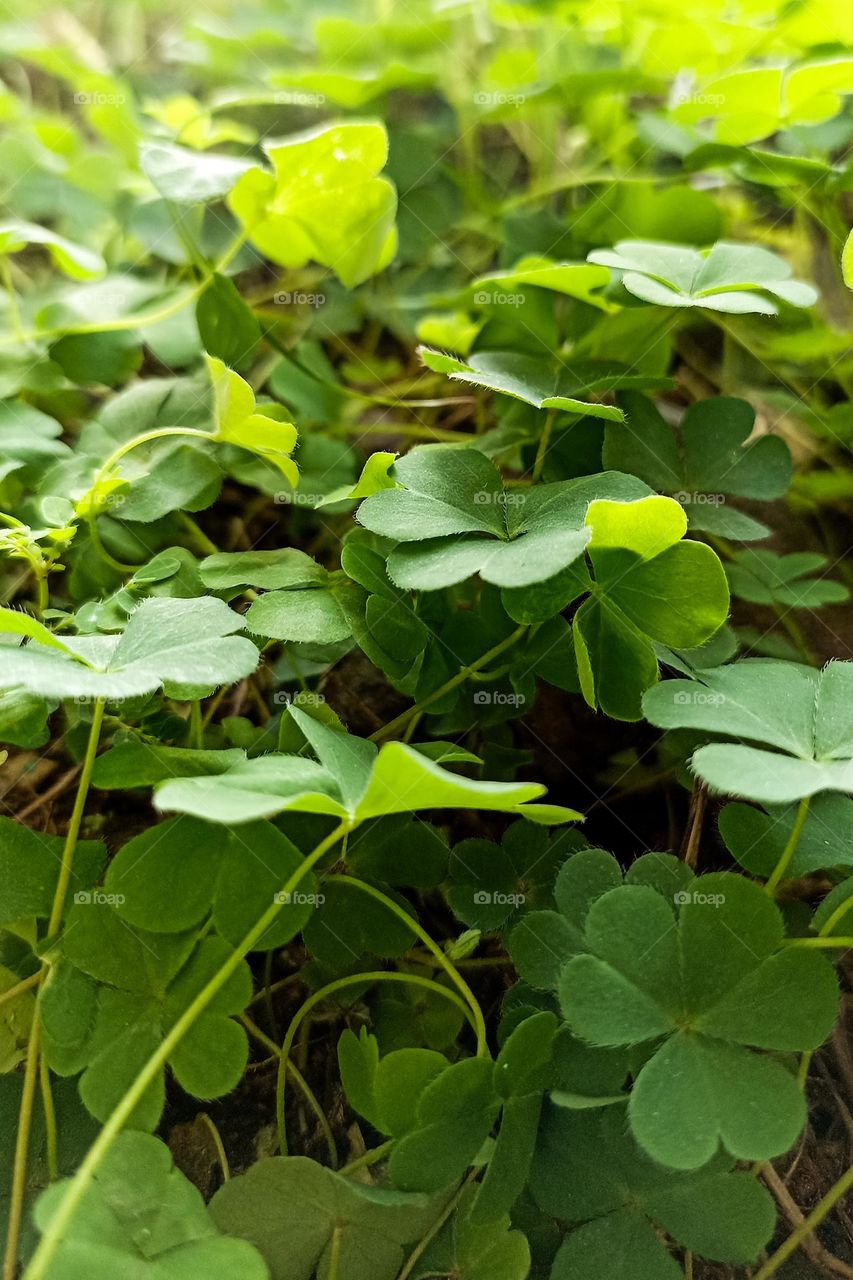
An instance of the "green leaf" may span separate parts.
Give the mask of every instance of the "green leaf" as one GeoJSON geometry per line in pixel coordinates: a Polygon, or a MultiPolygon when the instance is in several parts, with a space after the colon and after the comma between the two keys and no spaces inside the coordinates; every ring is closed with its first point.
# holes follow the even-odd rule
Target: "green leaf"
{"type": "MultiPolygon", "coordinates": [[[[0,926],[33,918],[46,919],[50,916],[62,859],[65,838],[30,830],[22,824],[0,815],[0,926]]],[[[85,840],[78,844],[69,887],[70,898],[75,892],[88,890],[100,875],[106,860],[106,848],[100,840],[85,840]]]]}
{"type": "Polygon", "coordinates": [[[471,808],[526,814],[551,826],[580,817],[575,811],[554,806],[527,805],[545,792],[540,784],[478,781],[453,774],[404,743],[386,742],[376,755],[373,745],[339,730],[327,729],[291,706],[290,711],[320,757],[320,764],[301,757],[272,754],[246,761],[214,777],[198,777],[168,781],[157,788],[156,803],[163,810],[187,813],[230,825],[289,811],[334,815],[354,825],[384,815],[415,812],[422,809],[471,808]]]}
{"type": "Polygon", "coordinates": [[[0,221],[0,255],[15,253],[29,245],[40,245],[46,248],[57,268],[75,280],[93,279],[106,273],[106,265],[101,255],[87,248],[72,242],[46,228],[30,222],[7,219],[0,221]]]}
{"type": "Polygon", "coordinates": [[[290,423],[267,412],[258,411],[252,387],[232,369],[228,368],[220,358],[208,355],[205,360],[214,391],[214,433],[212,439],[237,446],[257,455],[277,468],[292,487],[298,484],[298,469],[290,456],[297,441],[296,428],[290,423]]]}
{"type": "MultiPolygon", "coordinates": [[[[738,862],[750,873],[769,877],[782,855],[794,826],[798,808],[796,804],[758,808],[739,803],[724,805],[719,816],[719,829],[726,846],[738,862]]],[[[832,868],[853,868],[853,800],[839,793],[823,792],[813,798],[795,850],[786,872],[793,878],[832,868]]]]}
{"type": "Polygon", "coordinates": [[[679,1245],[715,1260],[738,1263],[754,1262],[774,1231],[776,1209],[768,1192],[751,1173],[730,1170],[731,1162],[717,1161],[694,1173],[674,1172],[650,1160],[634,1144],[618,1111],[580,1112],[547,1107],[530,1179],[532,1193],[543,1210],[573,1224],[553,1266],[552,1280],[676,1280],[682,1271],[657,1235],[661,1228],[679,1245]]]}
{"type": "Polygon", "coordinates": [[[438,1191],[458,1178],[473,1161],[486,1139],[499,1110],[499,1102],[493,1091],[493,1064],[484,1058],[469,1058],[449,1066],[433,1079],[418,1096],[415,1125],[396,1143],[389,1160],[389,1176],[394,1185],[409,1191],[438,1191]]]}
{"type": "Polygon", "coordinates": [[[405,487],[378,492],[361,503],[357,516],[362,526],[399,543],[388,559],[388,573],[399,587],[432,590],[459,582],[477,572],[483,580],[507,588],[547,580],[580,558],[590,537],[583,524],[589,503],[598,498],[631,499],[647,492],[641,482],[614,472],[522,490],[504,488],[500,474],[492,462],[476,450],[425,445],[395,463],[394,476],[405,487]]]}
{"type": "Polygon", "coordinates": [[[712,1158],[720,1142],[738,1159],[763,1160],[788,1149],[805,1120],[804,1102],[794,1077],[778,1062],[751,1052],[745,1046],[778,1051],[808,1050],[817,1047],[831,1030],[837,1011],[837,984],[831,967],[816,953],[781,948],[782,917],[771,899],[755,884],[731,873],[706,875],[672,896],[680,908],[677,924],[665,899],[651,888],[633,885],[612,889],[595,900],[587,913],[583,940],[587,953],[569,957],[558,978],[561,1007],[571,1029],[585,1041],[602,1047],[664,1041],[653,1049],[638,1074],[628,1109],[634,1136],[655,1160],[678,1169],[696,1169],[712,1158]],[[773,1097],[773,1106],[758,1102],[773,1097]]]}
{"type": "Polygon", "coordinates": [[[659,242],[626,240],[617,242],[613,249],[597,249],[588,255],[588,261],[620,271],[623,286],[633,295],[654,305],[684,308],[698,307],[733,314],[755,313],[773,315],[778,314],[777,298],[795,307],[810,307],[816,302],[818,294],[812,286],[792,278],[791,268],[782,258],[762,247],[720,241],[706,251],[659,242]]]}
{"type": "Polygon", "coordinates": [[[322,125],[265,145],[264,149],[274,173],[255,166],[240,178],[228,197],[229,207],[245,226],[250,241],[271,261],[289,268],[303,267],[311,259],[331,268],[345,285],[354,286],[386,266],[396,251],[396,193],[390,181],[378,176],[387,159],[388,138],[382,124],[347,121],[322,125]]]}
{"type": "MultiPolygon", "coordinates": [[[[170,1150],[157,1139],[141,1133],[121,1133],[104,1158],[69,1227],[64,1230],[52,1268],[57,1276],[89,1275],[94,1280],[112,1280],[117,1275],[133,1280],[166,1276],[168,1272],[193,1280],[229,1280],[238,1273],[242,1280],[268,1280],[269,1272],[260,1254],[250,1243],[219,1235],[198,1189],[173,1165],[170,1150]],[[128,1197],[127,1190],[132,1184],[135,1193],[128,1197]]],[[[59,1182],[42,1193],[35,1206],[35,1223],[42,1232],[47,1231],[67,1189],[67,1183],[59,1182]]]]}
{"type": "Polygon", "coordinates": [[[465,362],[421,346],[417,351],[427,367],[436,372],[445,373],[451,378],[505,394],[540,409],[554,409],[616,422],[625,420],[620,408],[588,400],[589,395],[625,388],[643,389],[661,386],[661,379],[632,373],[623,366],[613,362],[582,361],[572,365],[560,364],[556,367],[548,360],[513,352],[481,352],[465,362]]]}
{"type": "Polygon", "coordinates": [[[602,457],[605,466],[637,475],[658,491],[674,496],[686,510],[690,527],[737,540],[750,540],[766,536],[765,527],[728,504],[727,495],[768,500],[781,496],[791,483],[791,454],[781,437],[767,434],[749,442],[755,423],[754,409],[745,401],[731,397],[713,397],[690,406],[674,432],[649,398],[627,391],[618,398],[629,420],[624,424],[607,424],[602,457]]]}
{"type": "Polygon", "coordinates": [[[196,305],[196,319],[202,344],[208,353],[235,369],[250,363],[260,338],[260,327],[255,316],[243,300],[232,280],[215,273],[196,305]]]}
{"type": "Polygon", "coordinates": [[[145,143],[140,147],[139,156],[141,168],[163,199],[179,203],[206,203],[228,194],[243,174],[252,167],[252,160],[201,151],[160,141],[145,143]]]}
{"type": "MultiPolygon", "coordinates": [[[[117,916],[138,928],[160,933],[179,933],[201,923],[212,910],[217,931],[231,943],[237,944],[304,860],[294,845],[270,823],[256,823],[233,831],[183,816],[153,825],[125,844],[111,860],[104,887],[107,893],[115,896],[117,916]]],[[[316,901],[317,885],[313,874],[302,879],[298,897],[284,904],[275,924],[257,941],[255,949],[264,950],[285,944],[307,924],[316,901]]]]}
{"type": "Polygon", "coordinates": [[[182,689],[204,690],[240,679],[255,670],[259,654],[252,641],[232,635],[242,627],[242,618],[214,597],[194,599],[150,598],[141,601],[121,636],[84,636],[69,638],[63,643],[30,628],[23,633],[36,637],[28,645],[5,651],[3,680],[10,686],[18,685],[48,697],[127,698],[150,692],[164,685],[175,688],[178,697],[182,689]]]}
{"type": "Polygon", "coordinates": [[[644,699],[644,714],[653,724],[663,728],[687,727],[738,740],[702,746],[693,754],[692,767],[714,790],[772,804],[786,803],[827,790],[850,792],[853,788],[853,721],[849,712],[853,680],[853,663],[831,662],[822,672],[794,663],[763,659],[750,659],[702,673],[700,681],[671,680],[648,691],[644,699]],[[762,746],[741,745],[744,739],[762,746]]]}
{"type": "Polygon", "coordinates": [[[841,583],[826,576],[829,563],[828,558],[818,553],[800,552],[783,555],[764,549],[749,549],[735,553],[725,567],[732,594],[751,603],[782,606],[786,609],[797,608],[817,608],[849,599],[849,589],[841,583]]]}
{"type": "Polygon", "coordinates": [[[272,1280],[310,1280],[316,1274],[328,1276],[335,1235],[340,1280],[394,1280],[404,1260],[404,1246],[421,1238],[441,1212],[443,1198],[406,1194],[366,1185],[353,1178],[346,1178],[304,1157],[273,1157],[255,1163],[246,1174],[226,1182],[211,1200],[210,1213],[221,1230],[251,1242],[264,1258],[272,1280]]]}

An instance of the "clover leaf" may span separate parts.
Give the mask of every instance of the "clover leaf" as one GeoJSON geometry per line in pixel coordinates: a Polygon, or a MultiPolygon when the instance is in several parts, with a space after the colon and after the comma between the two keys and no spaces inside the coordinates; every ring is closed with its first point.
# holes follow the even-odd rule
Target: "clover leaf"
{"type": "Polygon", "coordinates": [[[403,742],[388,742],[378,749],[373,743],[320,723],[292,705],[288,713],[300,728],[318,757],[317,762],[301,756],[274,754],[244,761],[220,774],[167,781],[157,789],[155,799],[159,809],[186,813],[227,824],[242,823],[288,811],[333,815],[353,826],[373,818],[431,808],[474,808],[516,813],[550,825],[578,819],[577,812],[558,806],[530,804],[546,791],[540,784],[485,782],[453,774],[403,742]]]}
{"type": "Polygon", "coordinates": [[[639,476],[655,490],[674,497],[687,509],[689,528],[710,532],[722,537],[744,540],[766,537],[767,531],[764,525],[727,504],[726,497],[731,495],[768,501],[780,497],[790,485],[792,466],[789,448],[779,436],[765,435],[748,443],[754,429],[755,413],[747,401],[731,397],[715,397],[690,405],[677,429],[672,430],[650,398],[624,392],[618,399],[628,418],[625,424],[607,424],[602,455],[604,466],[639,476]]]}
{"type": "Polygon", "coordinates": [[[106,273],[106,265],[101,255],[83,246],[76,244],[53,232],[35,223],[7,219],[0,221],[0,257],[14,253],[30,245],[44,245],[57,268],[72,278],[80,280],[95,278],[106,273]]]}
{"type": "Polygon", "coordinates": [[[853,691],[853,663],[835,661],[820,671],[799,664],[767,659],[749,659],[701,673],[696,681],[670,680],[647,692],[643,702],[645,718],[660,728],[692,728],[728,739],[699,747],[692,756],[691,767],[713,790],[770,804],[784,804],[824,791],[853,792],[853,721],[850,710],[853,691]]]}
{"type": "Polygon", "coordinates": [[[805,1121],[805,1103],[793,1075],[778,1061],[752,1049],[788,1052],[818,1048],[831,1030],[837,1012],[838,988],[832,968],[821,955],[783,946],[783,916],[768,895],[754,883],[728,872],[703,876],[669,902],[651,887],[624,884],[598,896],[587,911],[578,950],[558,971],[557,988],[563,1014],[574,1033],[590,1044],[601,1046],[650,1045],[650,1050],[632,1088],[628,1110],[633,1135],[652,1159],[676,1169],[695,1169],[709,1162],[721,1144],[735,1159],[763,1160],[779,1154],[793,1144],[805,1121]],[[772,1108],[761,1101],[773,1097],[772,1108]]]}
{"type": "Polygon", "coordinates": [[[624,415],[619,408],[590,401],[586,397],[592,394],[631,388],[636,390],[653,389],[670,383],[668,379],[642,374],[633,374],[619,363],[593,360],[556,364],[542,358],[509,351],[476,353],[466,362],[421,346],[417,351],[427,367],[436,372],[447,374],[450,378],[502,393],[540,409],[556,409],[611,421],[623,421],[624,415]]]}
{"type": "MultiPolygon", "coordinates": [[[[465,297],[471,298],[476,305],[489,305],[494,291],[507,293],[525,285],[545,289],[577,299],[606,312],[616,311],[618,307],[601,294],[611,279],[607,270],[585,262],[562,262],[538,255],[526,255],[509,270],[492,272],[479,276],[466,288],[465,297]]],[[[434,353],[422,350],[422,356],[428,364],[427,356],[433,357],[434,353]]]]}
{"type": "MultiPolygon", "coordinates": [[[[171,1271],[187,1280],[231,1280],[236,1274],[243,1280],[268,1280],[269,1273],[259,1252],[247,1241],[228,1238],[218,1233],[199,1191],[173,1163],[168,1146],[144,1133],[128,1132],[119,1135],[85,1194],[69,1228],[64,1231],[55,1262],[56,1274],[85,1274],[95,1280],[112,1280],[117,1274],[130,1280],[152,1280],[171,1271]],[[129,1184],[135,1188],[132,1197],[127,1194],[129,1184]]],[[[37,1227],[46,1232],[68,1186],[61,1181],[44,1191],[36,1203],[34,1214],[37,1227]]]]}
{"type": "Polygon", "coordinates": [[[733,314],[755,313],[773,315],[778,313],[777,299],[797,307],[811,307],[819,296],[811,285],[792,278],[791,268],[781,257],[760,246],[719,241],[708,251],[663,242],[626,240],[618,242],[613,249],[596,249],[587,256],[590,262],[607,266],[622,273],[622,284],[630,294],[654,305],[683,308],[696,307],[733,314]]]}
{"type": "MultiPolygon", "coordinates": [[[[110,893],[94,891],[77,895],[61,939],[61,958],[53,965],[39,1001],[46,1060],[59,1075],[80,1073],[80,1095],[88,1111],[104,1123],[130,1084],[192,1001],[233,952],[230,943],[211,935],[196,944],[193,935],[155,933],[134,928],[118,916],[110,893]]],[[[231,1091],[241,1079],[249,1056],[246,1033],[230,1015],[243,1012],[252,995],[251,971],[243,961],[170,1055],[169,1064],[181,1087],[198,1098],[215,1098],[231,1091]]],[[[159,1121],[165,1099],[164,1071],[159,1072],[133,1111],[132,1127],[153,1129],[159,1121]]]]}
{"type": "Polygon", "coordinates": [[[710,119],[715,121],[715,136],[722,142],[738,146],[765,138],[782,128],[796,124],[815,124],[832,119],[843,107],[842,95],[853,93],[853,58],[814,59],[794,66],[760,66],[737,71],[703,82],[700,91],[678,104],[672,113],[680,121],[691,122],[710,119]]]}
{"type": "Polygon", "coordinates": [[[681,505],[666,497],[651,496],[632,502],[592,501],[585,520],[591,534],[587,550],[594,573],[589,596],[573,618],[573,631],[581,688],[587,703],[618,719],[640,719],[642,693],[658,680],[657,657],[653,642],[679,649],[689,649],[709,639],[724,624],[730,599],[724,571],[715,553],[703,543],[683,539],[688,521],[681,505]]]}
{"type": "Polygon", "coordinates": [[[228,205],[245,227],[249,239],[269,260],[289,268],[302,267],[311,259],[333,269],[343,284],[353,287],[388,264],[396,250],[396,192],[388,179],[378,176],[387,159],[388,141],[382,124],[347,121],[322,125],[280,140],[267,141],[263,148],[274,172],[256,166],[239,178],[228,196],[228,205]]]}
{"type": "Polygon", "coordinates": [[[174,695],[234,682],[250,674],[258,664],[258,650],[250,640],[232,634],[242,628],[242,618],[214,597],[196,599],[150,598],[141,601],[121,635],[102,635],[59,638],[38,623],[8,609],[0,609],[0,632],[29,636],[30,642],[18,648],[4,648],[2,681],[6,687],[19,686],[47,697],[124,698],[150,692],[162,687],[175,690],[174,695]]]}
{"type": "MultiPolygon", "coordinates": [[[[719,829],[726,846],[740,865],[749,872],[767,878],[779,862],[794,829],[798,808],[797,803],[757,807],[741,803],[730,803],[723,807],[719,816],[719,829]]],[[[853,799],[837,792],[827,791],[814,796],[800,831],[795,850],[786,869],[786,876],[793,878],[814,874],[823,870],[853,868],[853,799]]]]}
{"type": "Polygon", "coordinates": [[[331,644],[349,638],[351,626],[340,601],[346,593],[346,584],[339,575],[331,574],[309,556],[293,547],[271,552],[218,553],[203,560],[199,569],[203,584],[214,590],[226,591],[246,586],[265,588],[264,594],[254,601],[245,615],[245,626],[250,633],[288,641],[331,644]]]}
{"type": "Polygon", "coordinates": [[[520,820],[508,827],[499,846],[485,839],[468,838],[455,845],[451,853],[449,870],[452,883],[448,891],[448,900],[455,914],[470,927],[488,931],[501,927],[521,910],[536,907],[542,900],[549,902],[556,871],[570,849],[563,833],[550,840],[543,829],[520,820]]]}
{"type": "Polygon", "coordinates": [[[827,557],[815,552],[796,552],[783,555],[764,549],[749,549],[735,553],[725,567],[732,593],[739,598],[752,603],[783,606],[787,609],[796,608],[817,608],[825,605],[844,602],[849,598],[848,588],[841,583],[824,575],[829,563],[827,557]]]}
{"type": "Polygon", "coordinates": [[[214,440],[234,445],[256,454],[276,467],[290,484],[295,487],[299,477],[298,469],[290,456],[297,441],[296,427],[273,414],[278,411],[278,406],[265,406],[263,411],[258,411],[254,393],[250,385],[219,358],[207,355],[206,361],[214,392],[214,440]]]}
{"type": "MultiPolygon", "coordinates": [[[[116,914],[133,927],[157,933],[179,933],[201,924],[212,910],[213,922],[219,934],[236,945],[272,901],[283,883],[298,869],[304,859],[295,846],[272,823],[258,822],[235,831],[183,816],[152,825],[122,846],[111,860],[104,884],[104,892],[115,901],[116,914]]],[[[272,927],[257,941],[253,949],[264,950],[284,945],[308,923],[317,886],[313,875],[303,876],[299,898],[286,903],[272,927]]]]}
{"type": "Polygon", "coordinates": [[[776,1212],[771,1196],[750,1172],[731,1170],[731,1162],[717,1161],[696,1173],[672,1172],[647,1158],[625,1131],[622,1115],[613,1110],[601,1112],[572,1112],[552,1105],[547,1108],[531,1172],[530,1187],[537,1204],[546,1212],[570,1224],[570,1230],[558,1252],[551,1273],[551,1280],[678,1280],[683,1271],[659,1236],[664,1231],[675,1243],[706,1258],[731,1263],[753,1263],[773,1233],[776,1212]]]}
{"type": "Polygon", "coordinates": [[[413,1195],[365,1184],[354,1178],[345,1177],[303,1156],[269,1158],[255,1163],[248,1172],[225,1183],[211,1200],[210,1213],[218,1227],[232,1237],[240,1237],[255,1246],[267,1264],[271,1280],[309,1280],[316,1275],[329,1275],[330,1260],[335,1257],[338,1280],[395,1280],[405,1257],[403,1247],[420,1239],[440,1215],[446,1196],[413,1195]]]}
{"type": "Polygon", "coordinates": [[[581,556],[591,535],[583,523],[589,503],[597,498],[630,499],[648,492],[642,482],[614,472],[525,489],[505,488],[497,467],[478,450],[428,446],[413,451],[395,463],[394,476],[405,487],[381,491],[364,500],[358,510],[358,520],[365,528],[398,542],[388,558],[388,574],[399,587],[432,590],[455,584],[477,572],[484,581],[508,588],[549,579],[581,556]]]}

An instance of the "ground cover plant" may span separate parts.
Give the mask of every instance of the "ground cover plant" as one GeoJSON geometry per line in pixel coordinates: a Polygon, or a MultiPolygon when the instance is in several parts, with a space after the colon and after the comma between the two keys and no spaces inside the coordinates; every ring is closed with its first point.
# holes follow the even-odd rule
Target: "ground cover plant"
{"type": "Polygon", "coordinates": [[[595,0],[262,0],[80,2],[3,11],[0,27],[0,1135],[4,1280],[678,1280],[806,1280],[853,1276],[853,798],[853,616],[849,607],[853,429],[853,15],[831,0],[602,4],[595,0]]]}

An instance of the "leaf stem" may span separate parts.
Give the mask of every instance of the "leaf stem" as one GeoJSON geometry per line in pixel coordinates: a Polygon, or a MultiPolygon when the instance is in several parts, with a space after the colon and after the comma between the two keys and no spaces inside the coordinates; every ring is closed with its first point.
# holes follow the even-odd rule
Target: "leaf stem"
{"type": "Polygon", "coordinates": [[[454,992],[429,979],[416,975],[384,970],[378,970],[347,976],[329,983],[312,993],[294,1015],[289,1025],[280,1050],[275,1099],[279,1149],[282,1155],[288,1154],[286,1126],[285,1097],[286,1074],[293,1069],[290,1057],[297,1032],[304,1020],[315,1006],[336,992],[354,986],[388,981],[406,983],[430,990],[453,1002],[473,1024],[473,1018],[467,1004],[454,992]]]}
{"type": "Polygon", "coordinates": [[[39,1076],[40,1042],[40,1029],[37,1010],[33,1019],[28,1047],[19,1114],[8,1215],[7,1235],[4,1258],[3,1280],[14,1280],[18,1273],[18,1252],[27,1184],[27,1166],[35,1097],[39,1076]]]}
{"type": "Polygon", "coordinates": [[[53,937],[59,929],[72,873],[74,857],[100,739],[100,734],[105,708],[105,700],[100,698],[95,701],[89,735],[81,772],[78,779],[76,795],[63,850],[61,865],[48,926],[48,938],[53,937]]]}
{"type": "Polygon", "coordinates": [[[756,1273],[753,1280],[766,1280],[775,1275],[778,1269],[816,1229],[831,1210],[853,1187],[853,1166],[851,1166],[818,1203],[812,1211],[793,1231],[783,1244],[756,1273]]]}
{"type": "Polygon", "coordinates": [[[474,674],[490,664],[495,658],[515,644],[528,631],[528,624],[523,624],[474,662],[460,669],[458,673],[424,698],[371,735],[369,740],[379,742],[405,728],[411,718],[423,711],[450,691],[466,681],[474,674]]]}
{"type": "MultiPolygon", "coordinates": [[[[302,1093],[315,1116],[326,1141],[332,1167],[337,1168],[338,1161],[337,1150],[333,1133],[325,1113],[315,1094],[295,1063],[288,1061],[287,1070],[302,1093]]],[[[280,1060],[282,1053],[281,1047],[245,1014],[239,1019],[251,1034],[280,1060]]]]}
{"type": "Polygon", "coordinates": [[[277,897],[258,919],[228,959],[198,993],[139,1072],[111,1114],[70,1181],[36,1250],[25,1273],[25,1280],[46,1280],[48,1268],[79,1205],[102,1163],[144,1094],[197,1019],[239,966],[245,956],[276,920],[288,895],[292,894],[311,869],[339,840],[348,829],[348,821],[342,821],[305,859],[284,884],[277,897]]]}
{"type": "Polygon", "coordinates": [[[791,833],[780,857],[770,877],[764,887],[765,891],[772,896],[785,873],[794,855],[808,814],[811,796],[801,798],[791,833]]]}
{"type": "Polygon", "coordinates": [[[363,1168],[369,1167],[383,1159],[392,1150],[397,1140],[392,1138],[374,1148],[367,1150],[360,1156],[354,1159],[338,1171],[343,1176],[348,1176],[363,1168]]]}
{"type": "Polygon", "coordinates": [[[556,416],[556,408],[548,411],[538,446],[531,477],[531,483],[535,484],[540,478],[547,453],[556,416]]]}
{"type": "Polygon", "coordinates": [[[327,881],[336,881],[358,889],[380,902],[408,927],[425,945],[454,984],[473,1015],[472,1025],[477,1035],[477,1056],[488,1056],[486,1025],[482,1010],[471,988],[445,953],[413,916],[387,895],[372,885],[356,877],[331,875],[327,881]]]}

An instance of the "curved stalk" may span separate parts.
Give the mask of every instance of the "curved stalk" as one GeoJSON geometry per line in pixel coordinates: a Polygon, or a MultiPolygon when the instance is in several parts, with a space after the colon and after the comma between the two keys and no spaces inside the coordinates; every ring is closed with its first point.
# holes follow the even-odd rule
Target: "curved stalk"
{"type": "Polygon", "coordinates": [[[246,955],[280,914],[287,896],[293,893],[310,870],[338,841],[349,826],[345,820],[339,824],[312,852],[289,878],[274,901],[259,918],[228,959],[199,992],[140,1071],[110,1116],[71,1180],[24,1274],[24,1280],[47,1280],[49,1266],[76,1211],[95,1175],[142,1097],[197,1019],[239,966],[246,955]]]}

